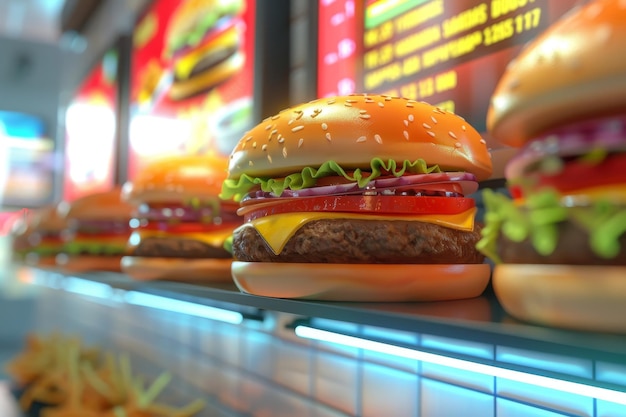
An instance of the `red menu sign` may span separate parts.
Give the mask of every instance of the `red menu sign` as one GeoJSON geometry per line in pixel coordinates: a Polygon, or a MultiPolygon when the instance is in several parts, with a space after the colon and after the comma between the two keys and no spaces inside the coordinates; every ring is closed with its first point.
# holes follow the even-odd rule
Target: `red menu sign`
{"type": "Polygon", "coordinates": [[[117,76],[117,68],[118,58],[116,50],[111,49],[105,53],[101,61],[94,67],[80,87],[66,112],[66,134],[63,200],[71,201],[90,193],[110,190],[113,185],[114,179],[114,159],[116,143],[117,76]]]}
{"type": "Polygon", "coordinates": [[[145,163],[165,155],[209,153],[226,158],[242,135],[252,126],[252,102],[254,74],[253,58],[254,48],[254,17],[255,5],[253,0],[227,0],[218,2],[207,0],[159,0],[154,2],[137,24],[133,39],[131,82],[131,115],[129,137],[129,157],[128,178],[132,179],[145,163]]]}
{"type": "Polygon", "coordinates": [[[492,0],[488,1],[474,0],[369,0],[355,9],[355,0],[319,0],[319,64],[318,96],[358,92],[384,93],[428,102],[463,116],[479,131],[484,131],[489,99],[505,67],[518,53],[525,43],[535,37],[579,1],[575,0],[492,0]]]}

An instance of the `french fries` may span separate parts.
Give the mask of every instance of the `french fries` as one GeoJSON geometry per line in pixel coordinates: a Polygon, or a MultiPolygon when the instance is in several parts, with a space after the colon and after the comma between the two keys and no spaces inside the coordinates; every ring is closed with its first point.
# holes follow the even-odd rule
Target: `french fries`
{"type": "Polygon", "coordinates": [[[174,407],[157,402],[158,397],[170,382],[172,376],[168,373],[163,373],[148,385],[143,377],[133,373],[130,358],[126,355],[115,356],[110,352],[102,352],[98,349],[85,347],[79,339],[54,334],[47,338],[32,335],[27,338],[25,349],[7,364],[7,372],[23,392],[19,398],[19,403],[22,409],[27,411],[36,403],[45,405],[40,417],[192,417],[204,408],[205,404],[202,400],[196,400],[181,408],[174,407]]]}

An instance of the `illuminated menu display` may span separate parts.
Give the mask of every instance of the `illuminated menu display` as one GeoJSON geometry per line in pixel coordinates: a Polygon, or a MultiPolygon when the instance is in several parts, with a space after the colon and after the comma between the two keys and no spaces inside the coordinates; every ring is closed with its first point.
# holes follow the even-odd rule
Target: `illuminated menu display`
{"type": "Polygon", "coordinates": [[[118,85],[117,76],[118,58],[117,49],[109,49],[92,69],[78,89],[66,112],[65,163],[64,167],[63,200],[72,201],[85,195],[109,190],[113,187],[115,163],[118,85]]]}
{"type": "Polygon", "coordinates": [[[428,102],[461,115],[479,130],[484,131],[489,98],[506,66],[517,54],[524,44],[535,37],[578,2],[565,0],[457,0],[453,1],[435,0],[371,0],[366,2],[362,10],[357,9],[351,28],[352,38],[345,33],[333,40],[327,39],[334,31],[329,28],[340,20],[336,17],[343,6],[352,0],[320,0],[320,57],[327,59],[339,43],[349,38],[354,42],[353,53],[346,58],[348,70],[334,72],[321,63],[319,69],[318,95],[325,96],[339,93],[360,92],[384,93],[428,102]]]}
{"type": "Polygon", "coordinates": [[[181,0],[159,0],[153,2],[137,23],[133,35],[131,78],[131,114],[129,136],[128,178],[132,179],[146,163],[164,156],[208,153],[226,158],[243,133],[251,127],[253,118],[252,104],[254,73],[254,32],[255,0],[222,0],[218,2],[210,0],[185,1],[181,0]]]}

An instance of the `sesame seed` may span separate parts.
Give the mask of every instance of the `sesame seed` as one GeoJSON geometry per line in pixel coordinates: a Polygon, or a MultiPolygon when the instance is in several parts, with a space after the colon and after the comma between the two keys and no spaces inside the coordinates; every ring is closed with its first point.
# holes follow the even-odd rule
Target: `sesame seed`
{"type": "Polygon", "coordinates": [[[247,142],[253,139],[253,137],[251,136],[249,136],[245,139],[246,141],[247,142]]]}
{"type": "Polygon", "coordinates": [[[409,102],[407,102],[406,105],[406,107],[412,108],[414,107],[413,103],[409,102]]]}
{"type": "Polygon", "coordinates": [[[264,151],[268,150],[267,149],[267,144],[263,144],[261,149],[264,151]]]}
{"type": "Polygon", "coordinates": [[[291,129],[294,133],[299,131],[305,128],[304,127],[303,125],[299,125],[299,126],[294,127],[291,129]]]}
{"type": "Polygon", "coordinates": [[[431,121],[432,119],[433,123],[437,124],[438,123],[436,118],[433,116],[431,116],[431,121]]]}
{"type": "Polygon", "coordinates": [[[427,132],[431,137],[435,137],[435,133],[431,131],[427,131],[427,132]]]}
{"type": "Polygon", "coordinates": [[[312,118],[314,118],[320,114],[322,110],[320,109],[314,109],[312,114],[311,115],[312,118]]]}
{"type": "Polygon", "coordinates": [[[285,139],[284,137],[280,136],[279,135],[278,142],[280,143],[284,143],[285,139]]]}
{"type": "Polygon", "coordinates": [[[348,107],[352,107],[352,104],[347,102],[343,104],[345,105],[344,106],[348,107]]]}
{"type": "Polygon", "coordinates": [[[329,126],[325,123],[322,123],[321,126],[322,130],[326,131],[328,127],[329,126]]]}
{"type": "Polygon", "coordinates": [[[248,164],[249,166],[253,166],[254,164],[252,163],[254,162],[250,160],[248,164]]]}
{"type": "Polygon", "coordinates": [[[296,113],[297,113],[296,120],[299,120],[303,115],[303,111],[299,110],[297,110],[296,113]]]}
{"type": "Polygon", "coordinates": [[[377,105],[382,108],[384,108],[384,103],[382,102],[378,102],[377,105]]]}
{"type": "Polygon", "coordinates": [[[519,87],[520,85],[520,80],[516,78],[512,80],[511,81],[508,86],[509,89],[513,90],[519,87]]]}
{"type": "Polygon", "coordinates": [[[273,163],[272,162],[271,154],[270,156],[268,153],[267,158],[269,162],[269,163],[273,163]]]}
{"type": "Polygon", "coordinates": [[[455,139],[457,139],[457,136],[453,133],[455,132],[450,131],[448,132],[449,136],[450,136],[455,139]]]}
{"type": "Polygon", "coordinates": [[[407,140],[409,140],[409,135],[408,131],[404,130],[403,133],[404,138],[407,140]]]}
{"type": "Polygon", "coordinates": [[[288,125],[290,125],[294,123],[295,121],[295,119],[291,119],[288,121],[288,125]]]}
{"type": "Polygon", "coordinates": [[[429,124],[425,123],[423,123],[422,126],[427,129],[431,129],[432,128],[429,124]]]}
{"type": "Polygon", "coordinates": [[[330,143],[331,139],[331,135],[330,133],[326,133],[325,137],[330,143]]]}
{"type": "Polygon", "coordinates": [[[362,114],[366,114],[367,112],[367,110],[360,110],[359,113],[362,114]]]}
{"type": "Polygon", "coordinates": [[[285,146],[282,150],[282,154],[285,159],[287,156],[287,149],[285,146]]]}
{"type": "Polygon", "coordinates": [[[406,127],[408,127],[409,123],[409,121],[408,120],[404,120],[403,122],[406,127]]]}
{"type": "Polygon", "coordinates": [[[482,144],[486,144],[486,141],[484,139],[480,139],[480,143],[482,144]]]}
{"type": "Polygon", "coordinates": [[[274,127],[274,125],[273,124],[269,124],[265,126],[265,130],[268,131],[274,127]]]}
{"type": "Polygon", "coordinates": [[[418,101],[412,100],[408,100],[407,103],[416,104],[417,102],[418,101]]]}
{"type": "Polygon", "coordinates": [[[336,102],[336,100],[334,99],[330,99],[332,100],[328,100],[327,103],[328,105],[335,104],[336,102]]]}
{"type": "Polygon", "coordinates": [[[409,114],[408,116],[408,120],[411,122],[415,121],[414,120],[414,116],[413,114],[409,114]]]}
{"type": "Polygon", "coordinates": [[[349,99],[348,100],[347,98],[346,103],[357,103],[357,100],[349,99]]]}
{"type": "Polygon", "coordinates": [[[272,120],[276,120],[281,117],[279,115],[275,115],[271,117],[272,120]]]}
{"type": "Polygon", "coordinates": [[[298,148],[299,148],[303,145],[304,139],[302,138],[300,138],[298,144],[298,148]]]}
{"type": "Polygon", "coordinates": [[[463,131],[466,131],[466,127],[467,126],[463,125],[461,127],[463,131]]]}
{"type": "Polygon", "coordinates": [[[382,138],[379,134],[375,134],[374,137],[375,141],[380,144],[382,144],[382,138]]]}
{"type": "Polygon", "coordinates": [[[356,142],[359,143],[364,142],[368,139],[364,136],[359,136],[361,137],[357,138],[356,142]]]}
{"type": "Polygon", "coordinates": [[[462,144],[460,142],[456,142],[455,145],[456,148],[458,148],[462,147],[462,144]]]}
{"type": "Polygon", "coordinates": [[[256,140],[252,145],[255,150],[257,146],[257,144],[256,140]]]}
{"type": "Polygon", "coordinates": [[[369,119],[372,117],[368,114],[361,114],[359,117],[363,119],[369,119]]]}
{"type": "Polygon", "coordinates": [[[384,97],[385,101],[391,101],[392,99],[392,97],[390,96],[386,96],[384,97]]]}

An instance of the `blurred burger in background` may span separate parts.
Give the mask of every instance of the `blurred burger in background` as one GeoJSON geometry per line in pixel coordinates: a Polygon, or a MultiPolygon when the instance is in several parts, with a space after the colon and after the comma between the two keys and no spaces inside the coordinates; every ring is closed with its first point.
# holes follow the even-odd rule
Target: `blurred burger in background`
{"type": "Polygon", "coordinates": [[[626,2],[617,0],[597,0],[573,9],[525,48],[507,68],[493,94],[486,126],[496,140],[517,148],[517,153],[507,164],[505,172],[512,199],[496,193],[485,192],[486,222],[478,248],[497,263],[493,275],[494,290],[505,310],[514,317],[543,324],[587,330],[626,331],[626,224],[626,60],[623,55],[626,38],[626,2]]]}
{"type": "Polygon", "coordinates": [[[241,51],[242,28],[243,22],[238,16],[244,8],[244,0],[185,0],[175,11],[166,30],[166,58],[171,59],[173,70],[173,80],[169,94],[172,100],[182,100],[208,90],[231,77],[243,67],[244,57],[241,51]]]}
{"type": "Polygon", "coordinates": [[[102,270],[111,271],[120,271],[120,260],[125,251],[130,232],[129,222],[132,216],[133,208],[130,204],[120,199],[121,187],[116,187],[109,191],[91,194],[83,197],[72,202],[59,205],[59,213],[67,223],[67,228],[63,235],[64,245],[63,253],[57,257],[59,265],[69,272],[81,272],[102,270]]]}
{"type": "Polygon", "coordinates": [[[11,229],[13,260],[16,262],[34,266],[48,267],[56,265],[56,256],[62,252],[63,246],[62,233],[66,226],[65,219],[58,215],[56,205],[48,206],[31,210],[27,213],[22,214],[14,220],[11,229]]]}
{"type": "Polygon", "coordinates": [[[225,178],[227,163],[225,159],[206,155],[191,155],[165,158],[146,166],[133,181],[124,185],[123,198],[137,209],[131,224],[132,232],[128,244],[128,255],[122,259],[122,270],[136,279],[157,279],[214,281],[230,281],[231,254],[223,246],[230,237],[234,229],[243,222],[236,214],[237,204],[220,201],[218,196],[225,178]]]}

